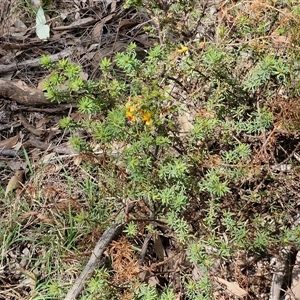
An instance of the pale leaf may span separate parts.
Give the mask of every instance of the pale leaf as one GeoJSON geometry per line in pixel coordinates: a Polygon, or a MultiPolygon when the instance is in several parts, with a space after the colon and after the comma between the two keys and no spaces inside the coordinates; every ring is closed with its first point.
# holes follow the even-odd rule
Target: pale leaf
{"type": "Polygon", "coordinates": [[[0,150],[7,149],[12,149],[17,143],[19,138],[19,134],[16,135],[16,136],[6,139],[2,141],[0,141],[0,150]]]}
{"type": "Polygon", "coordinates": [[[229,282],[221,278],[218,277],[216,278],[219,283],[226,285],[228,291],[237,296],[238,297],[243,297],[247,295],[247,293],[244,289],[240,288],[238,283],[236,282],[229,282]]]}
{"type": "Polygon", "coordinates": [[[20,187],[23,179],[24,171],[16,171],[13,177],[10,179],[6,188],[5,195],[6,198],[8,194],[14,190],[20,187]]]}
{"type": "Polygon", "coordinates": [[[96,21],[95,19],[91,17],[87,17],[87,18],[80,19],[75,21],[69,25],[65,26],[59,26],[54,28],[54,30],[66,30],[79,28],[84,26],[88,26],[95,23],[96,21]]]}
{"type": "Polygon", "coordinates": [[[18,268],[18,270],[26,276],[26,279],[22,282],[23,286],[29,287],[32,290],[34,290],[36,285],[37,279],[35,274],[34,273],[22,268],[18,268]]]}
{"type": "Polygon", "coordinates": [[[178,117],[178,121],[181,128],[180,129],[182,133],[189,133],[193,128],[193,126],[191,122],[190,121],[190,116],[187,114],[180,114],[178,117]]]}
{"type": "Polygon", "coordinates": [[[56,222],[52,219],[51,219],[40,213],[39,214],[38,212],[37,217],[40,221],[42,223],[49,224],[53,224],[56,222]]]}
{"type": "Polygon", "coordinates": [[[46,25],[46,20],[44,12],[42,7],[40,6],[37,12],[36,19],[36,33],[39,39],[43,40],[47,40],[50,36],[50,29],[49,25],[46,25]]]}
{"type": "Polygon", "coordinates": [[[149,277],[148,281],[148,285],[152,287],[157,287],[155,286],[159,285],[159,282],[156,276],[153,276],[149,277]]]}

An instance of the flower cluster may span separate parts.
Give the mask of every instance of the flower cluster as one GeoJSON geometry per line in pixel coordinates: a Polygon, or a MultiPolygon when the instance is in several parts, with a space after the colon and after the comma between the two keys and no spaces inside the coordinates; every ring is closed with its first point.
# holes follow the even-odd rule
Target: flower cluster
{"type": "Polygon", "coordinates": [[[130,97],[127,103],[126,104],[126,116],[129,121],[133,122],[137,122],[141,121],[145,124],[149,126],[152,124],[152,113],[142,108],[141,100],[141,96],[136,96],[138,97],[130,97]]]}

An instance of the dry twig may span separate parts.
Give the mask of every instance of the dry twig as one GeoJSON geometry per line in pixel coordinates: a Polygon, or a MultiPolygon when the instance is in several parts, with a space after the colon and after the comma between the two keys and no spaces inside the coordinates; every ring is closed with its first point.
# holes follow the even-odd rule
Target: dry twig
{"type": "Polygon", "coordinates": [[[120,223],[122,224],[115,225],[108,228],[103,234],[99,240],[96,245],[86,266],[70,290],[64,300],[74,300],[80,293],[83,289],[85,283],[88,278],[92,273],[97,266],[99,264],[105,249],[111,242],[123,229],[124,223],[120,223]]]}
{"type": "MultiPolygon", "coordinates": [[[[0,74],[4,74],[13,71],[15,71],[22,68],[27,67],[39,67],[40,65],[40,58],[34,58],[36,59],[32,59],[21,62],[14,63],[6,65],[0,65],[0,74]]],[[[73,53],[74,49],[72,48],[68,48],[58,53],[53,55],[49,55],[52,61],[58,61],[58,60],[69,56],[73,53]]]]}

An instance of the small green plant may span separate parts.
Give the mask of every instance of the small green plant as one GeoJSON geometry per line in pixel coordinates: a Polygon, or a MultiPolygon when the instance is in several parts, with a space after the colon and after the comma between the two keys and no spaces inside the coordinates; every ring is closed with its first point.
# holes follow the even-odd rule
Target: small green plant
{"type": "Polygon", "coordinates": [[[135,225],[132,221],[128,223],[126,229],[124,231],[129,237],[133,237],[137,235],[138,232],[136,224],[135,225]]]}
{"type": "Polygon", "coordinates": [[[116,299],[116,293],[111,285],[110,280],[110,274],[103,268],[100,269],[96,271],[95,271],[94,275],[90,281],[89,282],[84,294],[81,298],[81,300],[104,299],[102,300],[116,299]]]}

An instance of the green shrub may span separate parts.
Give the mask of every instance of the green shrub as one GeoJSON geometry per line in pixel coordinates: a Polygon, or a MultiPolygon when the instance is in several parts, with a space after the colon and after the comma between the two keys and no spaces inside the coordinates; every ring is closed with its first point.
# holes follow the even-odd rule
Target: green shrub
{"type": "MultiPolygon", "coordinates": [[[[283,207],[274,203],[285,191],[276,187],[279,181],[286,185],[288,175],[285,179],[270,171],[270,164],[277,164],[273,154],[266,159],[251,141],[256,141],[262,149],[272,150],[276,146],[267,138],[261,143],[261,136],[270,136],[279,119],[275,107],[280,89],[288,96],[298,94],[299,79],[295,66],[298,57],[291,44],[288,57],[278,54],[278,49],[271,44],[266,36],[266,25],[257,14],[260,26],[252,27],[253,19],[247,19],[241,6],[237,6],[228,13],[235,17],[239,25],[233,33],[221,24],[216,29],[216,44],[193,40],[181,45],[169,42],[151,48],[143,62],[136,57],[136,44],[130,44],[125,52],[117,53],[113,59],[105,58],[99,63],[102,76],[98,81],[84,80],[81,75],[82,69],[66,60],[54,64],[46,56],[41,59],[42,65],[50,70],[52,75],[44,82],[46,96],[52,101],[77,101],[79,111],[87,115],[83,121],[75,122],[68,117],[60,121],[60,125],[72,132],[71,145],[82,151],[93,151],[92,143],[97,145],[98,152],[107,154],[106,162],[114,168],[102,168],[104,181],[108,183],[105,192],[118,199],[130,199],[136,203],[135,210],[146,204],[149,213],[143,216],[145,220],[154,220],[165,223],[176,237],[179,244],[189,251],[189,260],[207,271],[217,257],[226,260],[240,250],[260,253],[273,248],[279,240],[285,243],[300,244],[296,241],[297,229],[291,230],[287,223],[283,234],[277,229],[282,226],[283,207]],[[197,219],[199,232],[192,227],[193,217],[189,212],[199,210],[197,219]],[[84,130],[89,137],[89,142],[81,139],[78,132],[84,130]],[[259,221],[265,217],[267,211],[274,225],[259,221]],[[267,189],[266,180],[270,183],[273,191],[267,189]],[[257,42],[258,37],[263,45],[258,49],[257,42]],[[234,45],[234,39],[244,39],[234,45]],[[254,208],[261,204],[262,211],[254,208]],[[120,180],[120,171],[125,177],[120,180]]],[[[190,21],[200,15],[195,1],[171,4],[169,8],[160,8],[160,2],[153,1],[147,6],[153,14],[166,10],[175,19],[190,12],[190,21]]],[[[212,299],[212,288],[207,275],[196,282],[188,278],[185,285],[186,292],[190,299],[212,299]]],[[[136,299],[158,299],[157,291],[151,287],[142,285],[136,299]]],[[[137,224],[131,219],[124,231],[132,238],[139,233],[137,224]]],[[[165,290],[160,299],[171,299],[172,292],[165,290]]],[[[265,13],[267,18],[275,18],[276,13],[272,10],[265,13]]],[[[280,16],[274,22],[285,30],[286,23],[281,24],[280,16]]],[[[140,5],[140,2],[127,1],[127,5],[140,5]]],[[[164,27],[166,31],[173,26],[171,21],[164,27]]],[[[195,24],[191,21],[191,27],[186,30],[191,32],[195,24]]],[[[120,204],[116,199],[116,208],[120,204]]],[[[164,25],[166,20],[161,17],[164,25]]]]}

